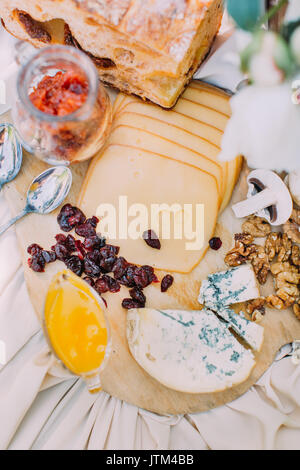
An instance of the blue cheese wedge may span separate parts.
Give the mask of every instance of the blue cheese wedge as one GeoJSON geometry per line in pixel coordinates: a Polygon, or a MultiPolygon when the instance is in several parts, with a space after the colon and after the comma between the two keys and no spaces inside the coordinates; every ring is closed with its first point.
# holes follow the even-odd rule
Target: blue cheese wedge
{"type": "Polygon", "coordinates": [[[214,273],[208,276],[207,280],[203,281],[201,286],[199,298],[198,299],[200,304],[217,311],[221,310],[233,304],[238,303],[245,302],[249,300],[255,299],[260,297],[260,293],[259,288],[253,268],[249,265],[244,265],[239,267],[233,268],[226,271],[214,273]]]}
{"type": "Polygon", "coordinates": [[[236,314],[232,309],[226,308],[217,312],[218,316],[225,320],[236,333],[251,347],[256,351],[260,351],[262,347],[264,339],[264,328],[256,323],[248,320],[242,311],[240,314],[236,314]]]}
{"type": "Polygon", "coordinates": [[[153,377],[161,383],[170,388],[178,391],[190,393],[205,393],[222,391],[244,382],[249,376],[255,364],[252,352],[244,348],[229,331],[227,325],[223,322],[212,312],[205,309],[201,311],[163,310],[149,309],[131,309],[127,315],[127,338],[131,353],[140,366],[153,377]]]}

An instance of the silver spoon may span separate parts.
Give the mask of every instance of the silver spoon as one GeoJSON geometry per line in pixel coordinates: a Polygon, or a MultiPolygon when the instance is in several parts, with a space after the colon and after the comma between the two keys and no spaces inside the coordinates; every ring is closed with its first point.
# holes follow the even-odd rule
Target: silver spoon
{"type": "Polygon", "coordinates": [[[47,170],[34,179],[29,188],[27,195],[27,201],[26,206],[22,212],[0,228],[0,236],[11,226],[17,221],[29,213],[47,214],[53,211],[64,201],[70,190],[72,182],[72,174],[68,167],[60,166],[62,167],[55,167],[47,170]]]}
{"type": "Polygon", "coordinates": [[[3,185],[13,180],[17,176],[19,172],[21,167],[23,154],[22,147],[17,137],[17,134],[14,127],[10,124],[1,124],[0,127],[0,191],[3,185]]]}

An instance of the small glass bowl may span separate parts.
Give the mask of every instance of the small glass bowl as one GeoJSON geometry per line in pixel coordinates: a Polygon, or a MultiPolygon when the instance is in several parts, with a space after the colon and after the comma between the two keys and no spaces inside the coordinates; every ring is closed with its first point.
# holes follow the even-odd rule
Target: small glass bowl
{"type": "Polygon", "coordinates": [[[109,133],[112,121],[112,108],[109,96],[100,82],[96,68],[90,58],[84,53],[72,47],[55,45],[41,50],[31,58],[20,70],[17,81],[16,98],[12,111],[13,119],[20,136],[23,145],[28,152],[52,165],[64,165],[89,159],[101,149],[109,133]],[[85,77],[88,83],[88,95],[82,106],[72,113],[62,116],[58,116],[46,113],[35,107],[30,98],[30,94],[42,79],[46,76],[54,76],[59,71],[64,72],[72,71],[85,77]]]}

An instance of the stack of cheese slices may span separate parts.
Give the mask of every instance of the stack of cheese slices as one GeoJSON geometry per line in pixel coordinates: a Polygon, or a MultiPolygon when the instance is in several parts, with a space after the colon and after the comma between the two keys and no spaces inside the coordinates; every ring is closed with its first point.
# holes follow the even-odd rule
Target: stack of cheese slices
{"type": "MultiPolygon", "coordinates": [[[[117,238],[113,241],[120,246],[122,255],[133,263],[151,265],[155,268],[173,272],[188,273],[201,261],[208,247],[208,242],[214,233],[218,215],[228,204],[240,171],[242,161],[241,156],[230,162],[222,162],[218,160],[223,132],[231,114],[229,96],[223,91],[199,82],[192,82],[174,108],[168,111],[130,96],[119,95],[116,102],[112,133],[103,152],[92,162],[79,201],[82,208],[86,213],[99,213],[99,205],[106,203],[113,204],[118,211],[119,205],[119,196],[126,196],[128,208],[134,204],[141,204],[147,208],[147,213],[151,215],[151,205],[158,204],[192,204],[195,212],[197,204],[203,204],[205,213],[204,234],[204,244],[202,250],[186,250],[186,238],[162,240],[162,249],[159,251],[149,248],[142,239],[125,239],[117,233],[117,238]]],[[[152,228],[149,219],[140,232],[152,228]]],[[[163,235],[158,233],[159,239],[163,235]]]]}

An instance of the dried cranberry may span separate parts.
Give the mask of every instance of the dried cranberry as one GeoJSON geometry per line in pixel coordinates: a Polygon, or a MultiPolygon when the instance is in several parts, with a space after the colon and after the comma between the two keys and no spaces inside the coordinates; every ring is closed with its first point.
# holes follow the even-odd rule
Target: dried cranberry
{"type": "Polygon", "coordinates": [[[77,256],[72,256],[66,260],[65,263],[68,269],[69,269],[78,276],[81,276],[83,272],[83,261],[77,256]]]}
{"type": "Polygon", "coordinates": [[[95,227],[92,224],[88,223],[83,223],[83,224],[76,226],[75,231],[76,234],[81,237],[85,238],[89,238],[96,235],[95,227]]]}
{"type": "Polygon", "coordinates": [[[126,270],[126,272],[124,276],[123,275],[121,279],[118,279],[120,283],[126,286],[127,287],[133,287],[135,286],[134,275],[136,267],[135,265],[129,264],[126,270]]]}
{"type": "Polygon", "coordinates": [[[41,253],[36,253],[28,260],[28,264],[31,269],[36,272],[41,273],[39,272],[44,272],[44,268],[46,263],[41,253]]]}
{"type": "Polygon", "coordinates": [[[142,266],[142,268],[145,272],[146,272],[148,276],[149,283],[150,285],[153,281],[155,283],[159,282],[157,277],[154,272],[154,268],[150,266],[146,265],[142,266]]]}
{"type": "Polygon", "coordinates": [[[129,291],[129,293],[132,298],[132,299],[136,300],[145,306],[146,300],[146,298],[141,289],[140,289],[136,287],[129,291]]]}
{"type": "Polygon", "coordinates": [[[61,210],[57,218],[58,223],[60,227],[63,231],[68,232],[72,230],[76,226],[85,222],[86,218],[82,211],[79,209],[70,205],[71,204],[66,204],[61,210]]]}
{"type": "Polygon", "coordinates": [[[220,238],[216,237],[212,238],[209,242],[209,244],[210,248],[216,251],[218,251],[222,246],[222,242],[220,238]]]}
{"type": "Polygon", "coordinates": [[[58,260],[64,261],[70,254],[68,250],[63,244],[58,243],[52,247],[52,251],[54,251],[56,256],[58,260]]]}
{"type": "Polygon", "coordinates": [[[42,247],[41,247],[37,244],[31,244],[27,249],[28,254],[33,255],[40,253],[43,249],[42,247]]]}
{"type": "Polygon", "coordinates": [[[100,249],[100,252],[102,256],[104,259],[109,258],[113,256],[117,256],[119,252],[120,248],[116,246],[110,245],[106,245],[100,249]]]}
{"type": "Polygon", "coordinates": [[[101,259],[100,254],[98,250],[94,250],[94,251],[86,253],[85,258],[87,258],[95,263],[99,266],[100,260],[101,259]]]}
{"type": "Polygon", "coordinates": [[[69,234],[66,238],[65,242],[63,243],[68,250],[70,254],[75,252],[77,248],[76,246],[76,242],[75,238],[71,235],[69,234]]]}
{"type": "Polygon", "coordinates": [[[93,217],[86,220],[86,223],[92,225],[92,227],[96,228],[99,222],[99,219],[97,217],[93,216],[93,217]]]}
{"type": "Polygon", "coordinates": [[[46,264],[52,263],[56,261],[56,256],[55,252],[51,251],[42,250],[42,255],[44,259],[46,264]]]}
{"type": "Polygon", "coordinates": [[[147,271],[142,267],[137,267],[134,272],[133,277],[135,283],[137,287],[143,288],[147,287],[151,282],[149,279],[147,271]]]}
{"type": "Polygon", "coordinates": [[[122,302],[122,307],[127,310],[137,308],[144,308],[144,305],[142,304],[137,300],[136,300],[129,298],[125,298],[122,302]]]}
{"type": "Polygon", "coordinates": [[[84,247],[84,246],[80,240],[76,240],[75,243],[77,256],[81,259],[83,260],[86,254],[84,247]]]}
{"type": "Polygon", "coordinates": [[[67,236],[66,238],[66,235],[62,234],[57,234],[55,237],[55,238],[57,242],[57,243],[64,244],[66,240],[67,236]]]}
{"type": "Polygon", "coordinates": [[[108,258],[102,258],[100,262],[100,266],[104,272],[108,273],[111,272],[116,261],[116,256],[112,256],[108,258]]]}
{"type": "Polygon", "coordinates": [[[93,277],[98,277],[101,273],[100,267],[98,263],[99,263],[99,255],[96,251],[88,253],[84,259],[84,271],[87,275],[91,275],[93,277]]]}
{"type": "Polygon", "coordinates": [[[143,238],[149,247],[156,249],[161,249],[161,245],[160,241],[158,237],[154,231],[150,229],[150,230],[145,231],[143,234],[143,238]]]}
{"type": "Polygon", "coordinates": [[[107,308],[108,305],[106,300],[102,297],[100,296],[102,300],[103,301],[106,308],[107,308]]]}
{"type": "Polygon", "coordinates": [[[95,285],[95,281],[89,276],[87,276],[83,278],[84,281],[92,287],[96,286],[95,285]]]}
{"type": "Polygon", "coordinates": [[[97,235],[92,235],[94,236],[85,239],[84,244],[85,249],[89,251],[96,249],[100,249],[105,246],[106,241],[105,238],[100,237],[97,235]]]}
{"type": "Polygon", "coordinates": [[[115,262],[113,266],[112,271],[114,275],[115,279],[120,279],[125,275],[127,267],[128,267],[128,262],[123,257],[119,257],[115,262]]]}
{"type": "Polygon", "coordinates": [[[173,276],[169,275],[167,275],[162,279],[161,286],[161,292],[166,292],[172,285],[174,281],[174,280],[173,276]]]}
{"type": "Polygon", "coordinates": [[[95,283],[95,290],[100,294],[101,294],[105,293],[109,291],[109,287],[108,283],[106,279],[100,278],[95,283]]]}
{"type": "Polygon", "coordinates": [[[111,277],[106,275],[104,275],[102,279],[107,283],[109,291],[112,293],[114,293],[119,292],[121,287],[118,281],[111,277]]]}

